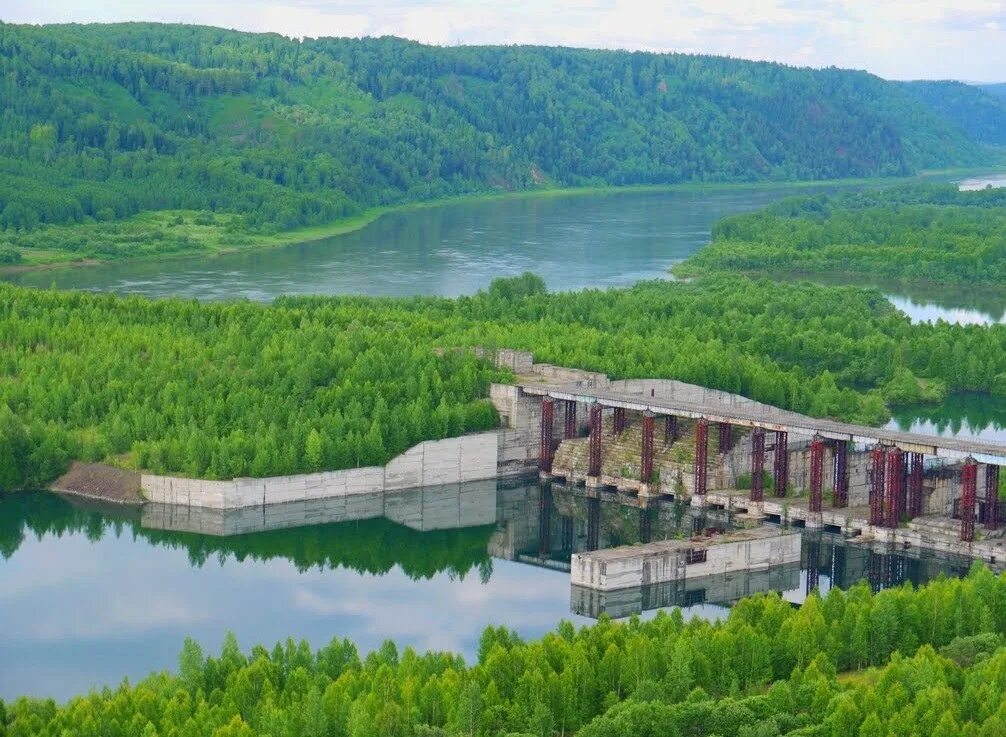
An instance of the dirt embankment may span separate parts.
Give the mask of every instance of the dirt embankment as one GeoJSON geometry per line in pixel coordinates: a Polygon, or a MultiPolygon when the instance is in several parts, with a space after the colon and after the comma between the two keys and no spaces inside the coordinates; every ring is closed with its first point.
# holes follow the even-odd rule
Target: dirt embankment
{"type": "Polygon", "coordinates": [[[143,504],[145,500],[140,493],[140,473],[102,464],[73,462],[68,472],[52,483],[50,489],[61,493],[121,504],[143,504]]]}

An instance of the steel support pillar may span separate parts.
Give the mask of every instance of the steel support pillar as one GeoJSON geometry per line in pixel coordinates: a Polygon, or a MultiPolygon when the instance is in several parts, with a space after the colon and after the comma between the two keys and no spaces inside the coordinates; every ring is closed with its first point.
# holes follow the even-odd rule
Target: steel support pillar
{"type": "Polygon", "coordinates": [[[999,466],[990,464],[985,466],[985,527],[989,530],[994,530],[998,529],[1001,523],[999,511],[999,466]]]}
{"type": "Polygon", "coordinates": [[[965,542],[972,542],[974,538],[974,524],[977,483],[977,465],[974,459],[969,457],[965,462],[962,472],[961,479],[962,490],[960,504],[961,525],[960,530],[960,539],[965,542]]]}
{"type": "Polygon", "coordinates": [[[602,424],[602,406],[595,402],[590,406],[590,430],[589,447],[588,476],[593,477],[599,477],[601,472],[601,446],[602,424]]]}
{"type": "Polygon", "coordinates": [[[884,522],[886,526],[893,529],[899,526],[904,506],[903,502],[904,494],[903,454],[901,450],[895,447],[890,447],[886,452],[885,506],[884,513],[884,522]]]}
{"type": "Polygon", "coordinates": [[[810,476],[809,511],[813,513],[821,513],[823,506],[823,476],[824,442],[820,436],[815,436],[812,441],[810,449],[810,476]]]}
{"type": "Polygon", "coordinates": [[[665,418],[665,426],[664,430],[665,440],[665,444],[671,445],[678,440],[678,417],[671,415],[667,415],[665,418]]]}
{"type": "Polygon", "coordinates": [[[695,428],[694,477],[694,485],[693,496],[705,496],[707,489],[708,459],[708,421],[700,418],[696,421],[695,428]]]}
{"type": "Polygon", "coordinates": [[[882,525],[884,520],[883,511],[884,507],[885,467],[885,459],[886,455],[884,447],[878,444],[871,449],[870,456],[869,487],[870,517],[870,524],[876,526],[882,525]]]}
{"type": "Polygon", "coordinates": [[[565,439],[577,438],[577,402],[574,400],[565,400],[565,414],[564,418],[565,422],[565,439]]]}
{"type": "Polygon", "coordinates": [[[643,417],[642,426],[642,443],[640,469],[640,480],[642,484],[650,484],[653,480],[653,445],[654,417],[652,413],[646,412],[643,417]]]}
{"type": "Polygon", "coordinates": [[[613,410],[613,431],[615,435],[619,435],[624,431],[626,423],[625,416],[625,409],[621,407],[615,407],[613,410]]]}
{"type": "Polygon", "coordinates": [[[849,479],[848,460],[848,443],[845,441],[837,441],[834,446],[834,494],[833,505],[837,508],[845,508],[848,504],[849,479]]]}
{"type": "Polygon", "coordinates": [[[923,510],[923,486],[924,454],[916,452],[910,454],[909,460],[910,466],[908,476],[908,514],[910,518],[914,518],[922,514],[923,510]]]}
{"type": "Polygon", "coordinates": [[[755,502],[759,502],[763,501],[764,495],[764,464],[765,442],[765,429],[757,427],[753,429],[752,436],[751,481],[750,501],[755,502]]]}
{"type": "Polygon", "coordinates": [[[550,473],[552,469],[553,449],[554,407],[554,400],[549,397],[543,397],[541,403],[541,422],[539,468],[542,473],[550,473]]]}
{"type": "Polygon", "coordinates": [[[785,431],[775,431],[774,470],[773,474],[774,494],[777,497],[785,497],[787,493],[789,456],[788,451],[788,433],[785,431]]]}
{"type": "Polygon", "coordinates": [[[732,439],[731,434],[732,428],[730,424],[731,423],[721,422],[718,425],[718,449],[719,453],[726,453],[731,449],[732,439]]]}

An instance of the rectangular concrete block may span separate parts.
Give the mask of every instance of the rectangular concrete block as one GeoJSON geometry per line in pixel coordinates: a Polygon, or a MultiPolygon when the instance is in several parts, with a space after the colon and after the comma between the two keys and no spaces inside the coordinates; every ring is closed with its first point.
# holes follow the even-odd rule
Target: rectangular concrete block
{"type": "Polygon", "coordinates": [[[464,436],[459,439],[460,447],[460,475],[459,480],[463,482],[495,477],[498,465],[499,434],[495,432],[464,436]]]}
{"type": "Polygon", "coordinates": [[[437,441],[431,441],[424,443],[423,456],[423,486],[429,486],[440,485],[459,482],[460,478],[460,440],[456,438],[437,441]]]}
{"type": "Polygon", "coordinates": [[[362,494],[369,494],[384,491],[384,467],[365,467],[346,471],[345,474],[347,495],[362,494]]]}
{"type": "Polygon", "coordinates": [[[384,487],[388,490],[411,488],[422,485],[423,463],[423,444],[408,450],[390,461],[385,468],[385,474],[384,487]]]}

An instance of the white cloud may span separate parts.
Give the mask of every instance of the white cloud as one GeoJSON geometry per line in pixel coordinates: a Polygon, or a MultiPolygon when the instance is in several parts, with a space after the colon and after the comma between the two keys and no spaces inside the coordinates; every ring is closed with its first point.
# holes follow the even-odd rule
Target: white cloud
{"type": "Polygon", "coordinates": [[[806,65],[866,68],[887,77],[1002,79],[1002,49],[1006,47],[1006,4],[1000,0],[873,0],[683,0],[679,2],[642,2],[635,0],[388,0],[378,3],[355,0],[220,0],[210,3],[187,0],[18,0],[16,6],[0,11],[5,20],[25,22],[140,20],[196,22],[255,31],[273,31],[296,37],[381,35],[392,34],[436,44],[477,43],[528,43],[713,53],[806,65]]]}

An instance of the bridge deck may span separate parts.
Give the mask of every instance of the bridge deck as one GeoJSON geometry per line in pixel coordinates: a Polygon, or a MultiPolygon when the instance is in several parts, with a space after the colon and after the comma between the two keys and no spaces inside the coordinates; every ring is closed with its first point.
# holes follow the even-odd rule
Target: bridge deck
{"type": "Polygon", "coordinates": [[[825,438],[871,444],[878,442],[895,445],[905,451],[916,452],[957,461],[970,456],[983,463],[1006,465],[1006,444],[980,439],[957,438],[892,430],[810,417],[755,402],[739,397],[735,404],[697,402],[664,396],[649,396],[597,387],[586,388],[579,385],[531,381],[518,383],[525,394],[588,403],[598,402],[604,406],[640,411],[650,411],[657,415],[671,415],[693,419],[703,418],[712,422],[727,422],[735,425],[785,431],[810,436],[818,434],[825,438]]]}

